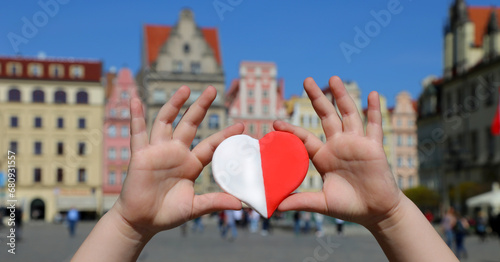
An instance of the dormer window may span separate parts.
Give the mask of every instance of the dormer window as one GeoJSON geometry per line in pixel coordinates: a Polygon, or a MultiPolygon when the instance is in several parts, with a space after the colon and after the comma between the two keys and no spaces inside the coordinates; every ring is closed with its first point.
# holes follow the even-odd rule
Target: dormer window
{"type": "Polygon", "coordinates": [[[184,44],[183,50],[184,48],[184,54],[189,54],[190,52],[190,45],[188,44],[184,44]]]}
{"type": "Polygon", "coordinates": [[[183,66],[182,61],[174,61],[173,64],[173,71],[177,73],[181,73],[183,70],[183,66]]]}
{"type": "Polygon", "coordinates": [[[70,77],[73,79],[79,79],[83,78],[84,74],[84,67],[81,65],[73,65],[71,66],[70,67],[70,77]]]}
{"type": "Polygon", "coordinates": [[[200,74],[201,72],[201,66],[199,62],[191,62],[191,72],[194,74],[200,74]]]}
{"type": "Polygon", "coordinates": [[[30,63],[28,66],[28,72],[29,76],[34,77],[42,77],[43,75],[43,68],[42,64],[36,63],[30,63]]]}
{"type": "Polygon", "coordinates": [[[49,67],[50,77],[55,78],[63,78],[64,76],[64,66],[60,64],[51,64],[49,67]]]}
{"type": "Polygon", "coordinates": [[[7,74],[10,76],[21,76],[22,74],[22,64],[18,62],[9,62],[11,63],[7,63],[7,74]]]}

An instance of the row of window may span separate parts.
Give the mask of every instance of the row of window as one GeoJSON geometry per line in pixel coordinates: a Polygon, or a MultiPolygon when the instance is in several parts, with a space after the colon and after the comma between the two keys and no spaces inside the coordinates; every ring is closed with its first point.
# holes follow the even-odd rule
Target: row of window
{"type": "Polygon", "coordinates": [[[404,141],[402,135],[397,135],[397,142],[396,140],[397,146],[414,146],[415,143],[414,138],[412,135],[407,136],[406,143],[406,145],[404,141]]]}
{"type": "MultiPolygon", "coordinates": [[[[43,143],[40,141],[35,141],[33,144],[33,154],[36,155],[42,155],[43,153],[43,143]]],[[[86,143],[84,142],[78,142],[77,145],[77,155],[82,156],[86,155],[86,143]]],[[[56,155],[64,155],[65,149],[64,150],[65,147],[63,142],[57,142],[56,145],[56,155]]],[[[15,141],[10,141],[9,145],[10,151],[18,153],[21,153],[17,150],[19,149],[19,145],[18,141],[13,140],[15,141]]]]}
{"type": "MultiPolygon", "coordinates": [[[[110,171],[108,174],[107,184],[110,185],[117,185],[119,181],[118,181],[117,177],[117,173],[114,171],[110,171]]],[[[125,179],[127,175],[127,171],[121,171],[121,184],[123,184],[125,179]]]]}
{"type": "MultiPolygon", "coordinates": [[[[116,137],[117,135],[117,127],[114,125],[110,125],[109,127],[108,125],[107,131],[108,137],[116,137]]],[[[122,125],[120,129],[120,136],[123,137],[129,137],[129,126],[125,125],[122,125]]]]}
{"type": "MultiPolygon", "coordinates": [[[[248,133],[251,135],[257,134],[256,125],[257,124],[251,123],[249,124],[248,125],[248,133]]],[[[268,134],[266,133],[270,132],[270,128],[269,124],[264,124],[266,123],[262,124],[261,125],[262,134],[268,134]]]]}
{"type": "Polygon", "coordinates": [[[414,157],[410,156],[408,156],[407,161],[408,162],[404,163],[404,157],[400,156],[399,156],[397,158],[397,167],[403,167],[414,168],[416,163],[414,157]]]}
{"type": "MultiPolygon", "coordinates": [[[[269,97],[269,93],[268,90],[262,90],[262,94],[263,98],[267,98],[269,97]]],[[[253,89],[249,89],[248,92],[248,96],[249,98],[253,98],[254,96],[254,91],[253,89]]]]}
{"type": "MultiPolygon", "coordinates": [[[[33,170],[33,180],[31,180],[35,183],[41,183],[42,181],[42,174],[43,176],[42,168],[36,166],[33,170]]],[[[78,168],[77,171],[77,182],[80,183],[85,183],[87,180],[87,172],[85,168],[78,168]]],[[[64,169],[62,168],[57,168],[56,171],[55,181],[58,183],[63,183],[65,174],[64,173],[64,169]]],[[[15,176],[15,180],[18,184],[19,180],[19,170],[17,167],[14,172],[15,176]]]]}
{"type": "MultiPolygon", "coordinates": [[[[211,114],[208,118],[208,128],[211,129],[218,129],[220,128],[220,124],[219,115],[215,114],[211,114]]],[[[178,125],[182,117],[182,114],[178,114],[176,118],[172,124],[174,128],[178,125]]],[[[202,123],[201,122],[200,125],[197,127],[200,128],[202,127],[202,123]]]]}
{"type": "MultiPolygon", "coordinates": [[[[248,114],[253,114],[255,113],[254,106],[255,105],[250,104],[249,106],[248,104],[247,110],[248,114]]],[[[268,114],[269,112],[269,106],[267,105],[263,105],[263,109],[262,113],[264,114],[268,114]]]]}
{"type": "MultiPolygon", "coordinates": [[[[120,156],[121,160],[128,160],[129,158],[129,149],[126,147],[122,147],[120,151],[120,156]]],[[[110,147],[107,152],[108,158],[108,159],[113,160],[117,159],[117,153],[115,148],[114,147],[110,147]]]]}
{"type": "MultiPolygon", "coordinates": [[[[181,73],[184,71],[183,66],[183,62],[178,60],[174,60],[173,63],[173,72],[177,73],[181,73]]],[[[192,74],[200,74],[201,72],[201,63],[199,62],[191,62],[190,65],[191,66],[190,69],[192,74]]]]}
{"type": "MultiPolygon", "coordinates": [[[[34,89],[32,92],[31,102],[35,103],[45,103],[45,91],[38,89],[34,89]]],[[[21,93],[19,89],[14,87],[9,89],[7,97],[9,102],[21,102],[21,93]]],[[[54,92],[54,97],[53,101],[57,104],[63,104],[67,103],[67,97],[66,92],[62,90],[57,90],[59,91],[54,92]]],[[[76,93],[76,104],[88,104],[88,93],[82,90],[76,93]]]]}
{"type": "MultiPolygon", "coordinates": [[[[404,177],[398,174],[397,181],[399,188],[403,189],[404,187],[404,177]]],[[[414,176],[409,176],[408,179],[408,184],[406,188],[411,188],[415,186],[415,180],[414,176]]]]}
{"type": "MultiPolygon", "coordinates": [[[[12,128],[16,128],[20,126],[19,116],[11,116],[10,119],[10,127],[12,128]]],[[[35,116],[33,120],[33,127],[36,128],[42,128],[43,126],[43,118],[38,116],[35,116]]],[[[77,119],[77,128],[80,129],[85,129],[87,125],[86,120],[87,119],[82,117],[77,119]]],[[[65,125],[64,120],[64,118],[60,117],[59,116],[56,120],[56,128],[59,129],[63,129],[65,125]]]]}
{"type": "MultiPolygon", "coordinates": [[[[6,65],[6,74],[9,76],[22,76],[24,69],[22,63],[18,62],[7,62],[6,65]]],[[[29,63],[27,66],[27,72],[29,77],[44,77],[44,72],[45,72],[43,64],[39,63],[29,63]]],[[[65,78],[65,69],[64,65],[60,64],[48,64],[48,71],[49,77],[54,78],[65,78]]],[[[84,66],[80,65],[69,65],[69,77],[72,79],[82,79],[84,76],[85,70],[84,66]]],[[[0,65],[0,72],[1,70],[1,63],[0,65]]]]}

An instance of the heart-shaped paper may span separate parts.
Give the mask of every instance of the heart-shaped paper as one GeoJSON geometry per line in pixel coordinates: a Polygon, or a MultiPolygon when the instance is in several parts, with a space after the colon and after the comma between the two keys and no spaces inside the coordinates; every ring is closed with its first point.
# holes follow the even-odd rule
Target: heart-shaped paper
{"type": "Polygon", "coordinates": [[[309,162],[308,154],[302,141],[294,135],[286,132],[275,131],[269,133],[259,140],[246,135],[238,135],[227,138],[216,148],[212,161],[212,169],[215,180],[223,190],[244,202],[253,208],[263,216],[269,218],[284,199],[291,193],[300,186],[307,173],[309,162]]]}

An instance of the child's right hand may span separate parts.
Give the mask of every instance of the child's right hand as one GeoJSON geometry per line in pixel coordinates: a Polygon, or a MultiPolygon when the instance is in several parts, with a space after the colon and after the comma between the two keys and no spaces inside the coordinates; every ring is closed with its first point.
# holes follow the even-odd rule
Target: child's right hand
{"type": "Polygon", "coordinates": [[[357,109],[339,77],[332,77],[329,82],[330,87],[336,100],[342,119],[340,119],[333,104],[324,95],[311,77],[304,81],[304,87],[318,116],[320,117],[326,138],[325,144],[310,132],[302,128],[280,121],[275,122],[274,126],[276,130],[287,131],[295,134],[304,142],[310,158],[323,179],[323,191],[315,193],[300,193],[291,195],[281,203],[278,210],[304,210],[322,213],[331,216],[359,223],[369,228],[390,217],[397,208],[404,196],[396,184],[387,161],[383,146],[383,136],[379,97],[375,91],[368,96],[368,122],[365,136],[362,122],[357,109]]]}

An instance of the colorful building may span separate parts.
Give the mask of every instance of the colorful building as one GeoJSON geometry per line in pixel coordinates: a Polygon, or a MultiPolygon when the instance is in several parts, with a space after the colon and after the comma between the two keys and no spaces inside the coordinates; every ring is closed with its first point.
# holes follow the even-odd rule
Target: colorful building
{"type": "Polygon", "coordinates": [[[126,68],[122,68],[118,73],[116,78],[112,83],[105,109],[103,141],[103,183],[103,208],[105,212],[110,209],[120,194],[123,182],[127,174],[130,155],[130,115],[129,110],[131,97],[138,97],[136,84],[130,69],[126,68]]]}
{"type": "Polygon", "coordinates": [[[274,130],[272,124],[276,119],[287,119],[286,109],[284,105],[284,84],[283,80],[277,81],[277,69],[275,64],[270,62],[242,62],[240,65],[240,78],[233,81],[231,86],[226,95],[226,104],[228,111],[229,124],[240,122],[245,125],[245,134],[253,137],[259,139],[269,132],[274,130]]]}
{"type": "MultiPolygon", "coordinates": [[[[182,109],[174,123],[176,125],[186,110],[201,94],[210,85],[217,89],[217,97],[209,109],[204,120],[200,125],[192,146],[196,146],[200,141],[221,130],[226,126],[226,111],[224,104],[225,79],[222,64],[218,33],[217,28],[200,27],[196,24],[193,12],[187,8],[180,12],[179,21],[174,25],[144,25],[143,32],[142,66],[137,78],[140,95],[146,106],[146,120],[149,131],[160,109],[171,97],[180,86],[187,85],[191,90],[191,96],[182,109]]],[[[211,167],[209,164],[195,182],[195,190],[199,193],[216,191],[220,190],[213,178],[211,172],[211,167]]]]}
{"type": "Polygon", "coordinates": [[[17,206],[24,210],[24,219],[52,221],[57,214],[67,212],[73,206],[81,211],[82,218],[91,218],[101,214],[102,180],[101,176],[102,156],[102,130],[104,91],[101,81],[102,65],[101,61],[48,58],[0,57],[0,122],[3,127],[0,138],[0,170],[5,172],[6,166],[2,164],[7,162],[4,153],[8,150],[16,152],[16,192],[17,206]]]}

